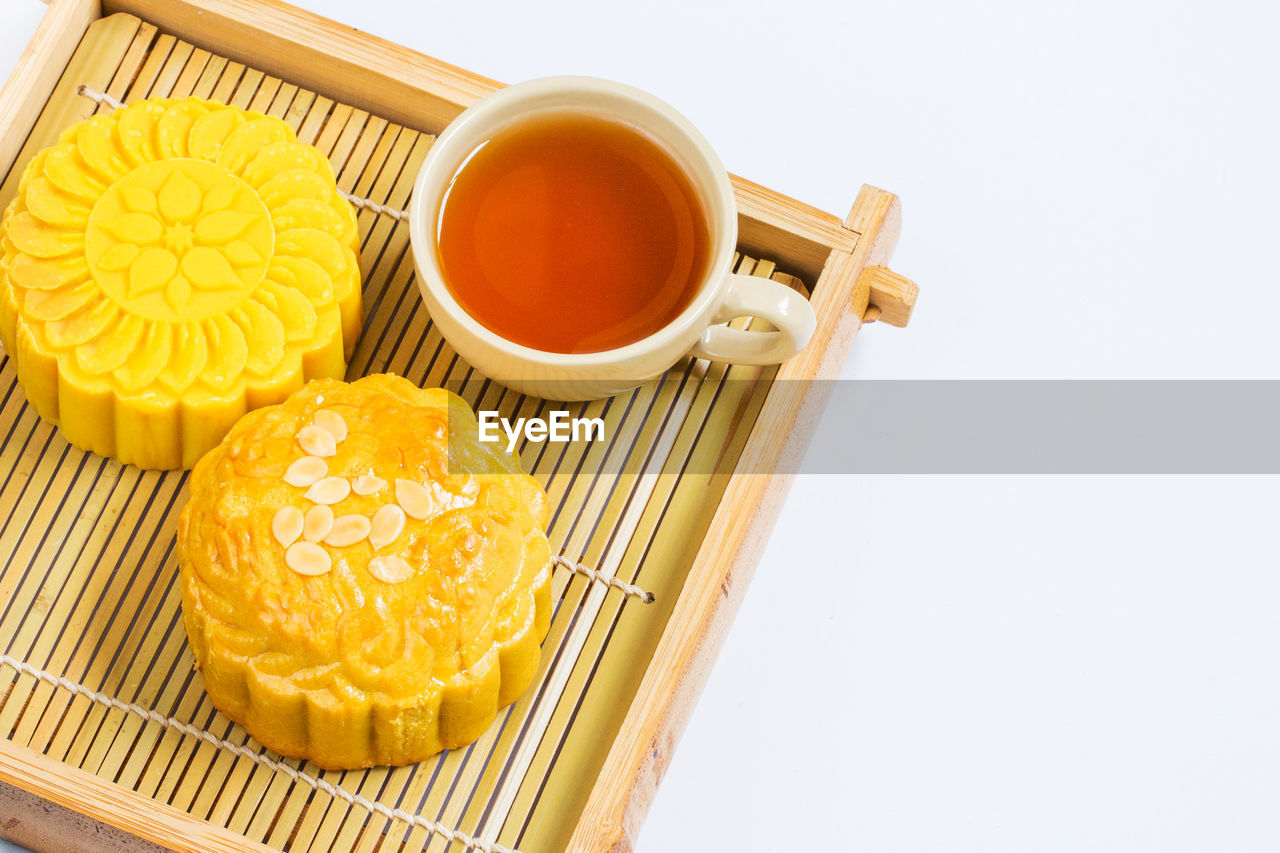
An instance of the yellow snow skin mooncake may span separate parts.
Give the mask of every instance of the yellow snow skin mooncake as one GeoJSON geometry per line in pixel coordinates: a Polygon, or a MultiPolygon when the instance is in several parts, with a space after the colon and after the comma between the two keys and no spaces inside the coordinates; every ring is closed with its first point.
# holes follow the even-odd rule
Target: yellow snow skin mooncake
{"type": "Polygon", "coordinates": [[[0,226],[0,340],[13,360],[27,398],[43,418],[58,425],[71,444],[146,468],[188,468],[250,408],[281,401],[313,377],[342,377],[359,331],[361,317],[358,233],[353,208],[338,192],[328,160],[281,120],[204,100],[153,98],[78,123],[31,160],[0,226]]]}
{"type": "Polygon", "coordinates": [[[480,443],[475,415],[461,398],[440,389],[422,390],[406,379],[376,374],[350,383],[315,380],[283,403],[246,414],[190,474],[190,500],[179,517],[177,538],[184,624],[207,691],[215,706],[266,746],[285,755],[306,758],[326,769],[413,763],[473,741],[534,681],[551,615],[547,501],[544,491],[499,445],[480,443]]]}

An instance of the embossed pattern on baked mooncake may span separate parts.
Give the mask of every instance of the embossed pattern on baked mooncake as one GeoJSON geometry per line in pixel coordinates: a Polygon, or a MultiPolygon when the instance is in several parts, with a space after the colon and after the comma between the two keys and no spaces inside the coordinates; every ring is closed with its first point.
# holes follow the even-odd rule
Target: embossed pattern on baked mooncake
{"type": "Polygon", "coordinates": [[[459,397],[441,389],[420,389],[403,378],[376,374],[349,384],[332,380],[313,381],[282,404],[250,412],[194,468],[177,535],[184,625],[213,705],[266,746],[285,755],[307,758],[325,769],[411,763],[474,741],[535,679],[551,615],[547,501],[543,488],[497,445],[480,443],[475,415],[459,397]]]}
{"type": "Polygon", "coordinates": [[[204,100],[153,98],[78,123],[31,160],[0,226],[0,340],[13,359],[26,396],[42,417],[58,425],[71,444],[146,468],[190,467],[248,409],[282,400],[312,377],[342,377],[359,331],[361,310],[358,232],[353,208],[338,192],[328,159],[275,118],[204,100]]]}

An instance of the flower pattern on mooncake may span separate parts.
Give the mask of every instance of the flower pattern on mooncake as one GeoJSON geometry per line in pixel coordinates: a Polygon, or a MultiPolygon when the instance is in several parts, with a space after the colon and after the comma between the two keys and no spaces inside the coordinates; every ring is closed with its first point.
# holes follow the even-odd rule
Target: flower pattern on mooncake
{"type": "Polygon", "coordinates": [[[479,442],[477,418],[462,399],[442,389],[421,389],[403,378],[374,374],[350,384],[333,380],[313,381],[282,404],[249,412],[191,472],[189,501],[179,517],[176,541],[181,578],[183,618],[197,666],[214,705],[270,749],[333,769],[411,763],[476,740],[534,681],[551,615],[546,493],[500,445],[479,442]]]}
{"type": "Polygon", "coordinates": [[[147,468],[190,467],[248,409],[282,400],[312,377],[342,377],[359,331],[361,308],[358,232],[353,207],[339,194],[328,160],[281,120],[209,101],[153,98],[78,123],[30,162],[0,226],[0,337],[29,400],[42,417],[60,426],[66,438],[79,447],[147,468]]]}

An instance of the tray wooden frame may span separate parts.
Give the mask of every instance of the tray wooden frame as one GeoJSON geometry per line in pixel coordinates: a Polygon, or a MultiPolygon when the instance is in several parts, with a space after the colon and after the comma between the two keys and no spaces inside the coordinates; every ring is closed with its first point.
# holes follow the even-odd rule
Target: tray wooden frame
{"type": "MultiPolygon", "coordinates": [[[[0,170],[11,165],[87,27],[97,18],[124,10],[179,37],[420,131],[437,133],[466,106],[501,84],[273,0],[53,0],[35,35],[0,94],[0,170]]],[[[649,803],[743,595],[789,487],[789,476],[733,476],[656,650],[577,823],[569,850],[602,851],[630,850],[649,803]]],[[[742,251],[767,253],[816,283],[811,297],[820,322],[807,350],[781,367],[777,380],[829,379],[837,376],[861,323],[877,319],[904,326],[915,302],[916,285],[885,268],[897,240],[901,206],[893,194],[864,185],[846,219],[840,219],[734,175],[742,251]]],[[[0,738],[0,781],[145,839],[179,850],[267,850],[232,832],[0,738]]],[[[773,386],[743,452],[738,471],[794,471],[825,405],[821,383],[781,382],[773,386]]]]}

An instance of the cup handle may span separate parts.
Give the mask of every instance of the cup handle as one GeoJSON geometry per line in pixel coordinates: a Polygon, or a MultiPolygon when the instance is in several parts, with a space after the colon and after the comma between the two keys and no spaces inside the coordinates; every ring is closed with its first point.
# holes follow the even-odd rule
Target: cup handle
{"type": "Polygon", "coordinates": [[[790,287],[763,277],[731,274],[726,294],[713,319],[714,324],[708,327],[691,351],[694,356],[721,362],[763,365],[780,363],[801,351],[807,344],[816,327],[816,316],[809,301],[790,287]],[[770,321],[779,331],[770,332],[749,331],[730,328],[723,323],[742,316],[751,316],[770,321]]]}

